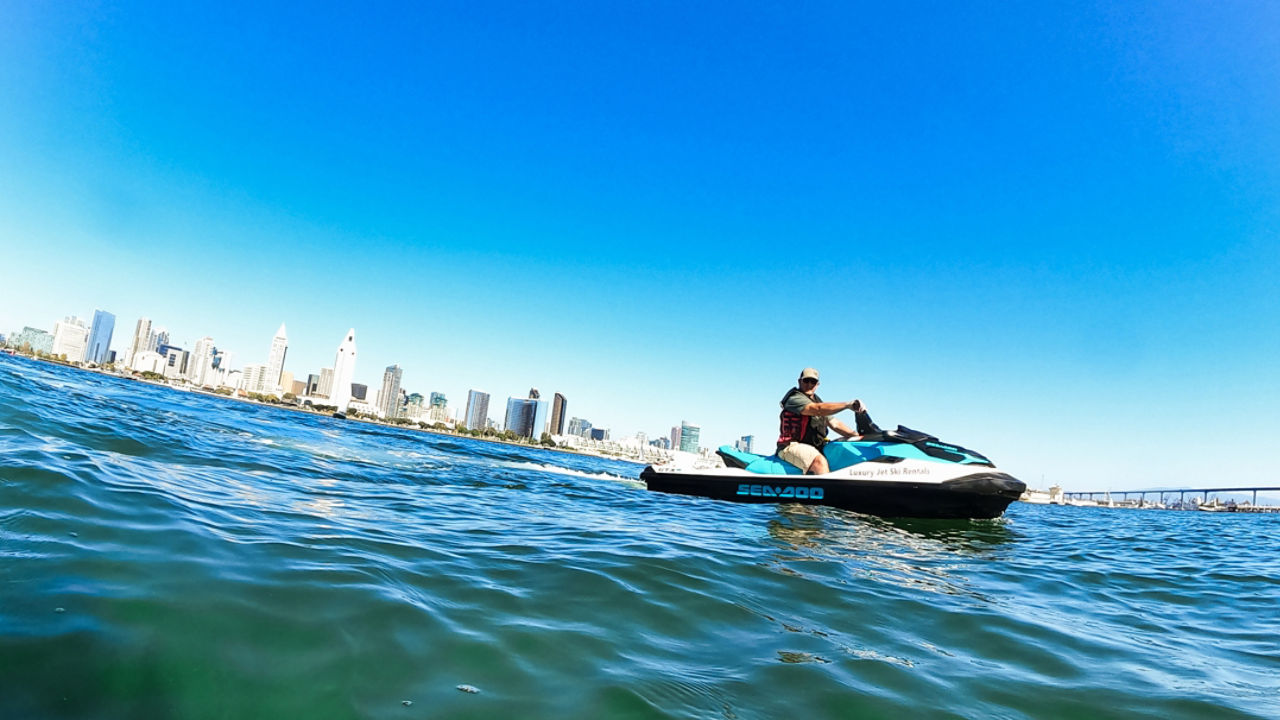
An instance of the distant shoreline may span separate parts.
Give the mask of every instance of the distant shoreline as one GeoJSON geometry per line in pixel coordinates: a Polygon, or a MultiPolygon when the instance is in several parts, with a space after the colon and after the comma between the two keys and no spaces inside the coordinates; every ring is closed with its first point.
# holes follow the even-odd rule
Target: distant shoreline
{"type": "Polygon", "coordinates": [[[332,417],[332,413],[309,410],[299,405],[270,403],[209,391],[202,388],[184,388],[133,376],[129,374],[79,366],[71,363],[36,357],[19,353],[10,356],[86,372],[113,377],[166,389],[174,392],[205,396],[297,413],[315,417],[327,417],[342,422],[357,422],[374,426],[413,431],[454,438],[589,457],[611,460],[644,467],[646,462],[605,454],[558,446],[547,446],[539,444],[515,442],[497,438],[477,436],[422,427],[415,424],[396,424],[361,418],[348,417],[340,420],[332,417]]]}

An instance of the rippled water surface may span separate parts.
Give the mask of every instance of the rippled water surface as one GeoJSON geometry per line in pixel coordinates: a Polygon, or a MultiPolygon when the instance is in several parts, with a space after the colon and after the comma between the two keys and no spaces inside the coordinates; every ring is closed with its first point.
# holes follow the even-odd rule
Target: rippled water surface
{"type": "Polygon", "coordinates": [[[0,358],[0,718],[531,718],[1280,717],[1280,516],[1013,506],[1002,520],[981,522],[886,522],[831,509],[735,504],[646,492],[632,464],[333,420],[161,388],[14,358],[0,358]]]}

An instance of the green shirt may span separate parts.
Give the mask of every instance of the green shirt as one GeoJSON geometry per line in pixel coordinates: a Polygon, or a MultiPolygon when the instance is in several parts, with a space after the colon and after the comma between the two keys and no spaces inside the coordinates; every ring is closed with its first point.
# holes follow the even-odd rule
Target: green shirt
{"type": "MultiPolygon", "coordinates": [[[[803,441],[818,446],[825,442],[828,432],[828,416],[809,416],[808,421],[808,427],[803,441]]],[[[783,410],[802,416],[804,407],[815,402],[819,403],[823,402],[820,397],[814,394],[812,399],[803,392],[792,392],[783,404],[783,410]]]]}

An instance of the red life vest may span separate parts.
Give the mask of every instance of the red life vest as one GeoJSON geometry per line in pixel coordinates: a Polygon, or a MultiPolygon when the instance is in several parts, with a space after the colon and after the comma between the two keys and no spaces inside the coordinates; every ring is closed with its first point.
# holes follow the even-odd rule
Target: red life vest
{"type": "MultiPolygon", "coordinates": [[[[781,401],[780,424],[778,446],[779,450],[792,442],[801,442],[820,448],[826,443],[827,426],[826,417],[808,416],[788,411],[786,407],[787,402],[793,394],[803,392],[797,388],[791,388],[781,401]]],[[[823,402],[815,394],[812,399],[813,402],[823,402]]]]}

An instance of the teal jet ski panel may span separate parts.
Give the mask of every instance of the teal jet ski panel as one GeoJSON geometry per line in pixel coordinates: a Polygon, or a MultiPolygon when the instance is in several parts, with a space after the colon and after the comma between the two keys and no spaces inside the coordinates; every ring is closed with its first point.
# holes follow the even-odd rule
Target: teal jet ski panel
{"type": "MultiPolygon", "coordinates": [[[[994,467],[988,459],[977,453],[958,446],[942,442],[931,436],[899,426],[899,431],[877,435],[885,440],[857,441],[840,440],[827,443],[822,450],[831,472],[866,462],[890,463],[909,460],[994,467]]],[[[717,451],[728,467],[741,468],[753,473],[768,475],[801,475],[803,471],[773,455],[767,456],[740,451],[729,446],[721,446],[717,451]]]]}
{"type": "Polygon", "coordinates": [[[969,464],[991,466],[990,462],[983,456],[956,446],[930,439],[916,442],[890,442],[838,441],[830,442],[824,446],[823,452],[832,471],[849,467],[866,461],[891,462],[908,459],[942,463],[969,464]]]}
{"type": "Polygon", "coordinates": [[[799,475],[804,474],[800,469],[782,460],[776,455],[765,456],[741,451],[726,445],[720,447],[717,452],[725,462],[726,466],[741,468],[753,473],[768,475],[799,475]]]}

